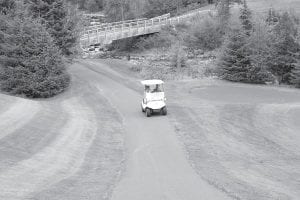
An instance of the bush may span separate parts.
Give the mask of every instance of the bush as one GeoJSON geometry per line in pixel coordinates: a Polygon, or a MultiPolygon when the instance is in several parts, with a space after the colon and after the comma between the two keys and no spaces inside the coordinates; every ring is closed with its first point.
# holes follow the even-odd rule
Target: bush
{"type": "Polygon", "coordinates": [[[186,64],[187,58],[187,56],[181,45],[182,44],[179,44],[174,46],[171,53],[172,53],[171,66],[173,68],[178,68],[187,67],[187,62],[186,64]]]}
{"type": "Polygon", "coordinates": [[[213,50],[220,47],[222,44],[224,40],[223,34],[221,30],[220,21],[215,18],[211,16],[208,16],[203,19],[199,18],[197,18],[191,26],[191,30],[190,30],[192,37],[191,37],[187,39],[187,43],[191,46],[197,49],[209,50],[213,50]]]}
{"type": "Polygon", "coordinates": [[[0,86],[2,90],[11,94],[24,96],[34,98],[45,98],[50,97],[62,92],[69,86],[70,78],[65,69],[59,49],[55,45],[50,35],[41,24],[31,18],[21,17],[16,17],[12,19],[2,18],[1,25],[5,27],[4,32],[0,32],[0,54],[2,55],[0,58],[0,86]],[[5,33],[6,37],[2,37],[5,33]]]}

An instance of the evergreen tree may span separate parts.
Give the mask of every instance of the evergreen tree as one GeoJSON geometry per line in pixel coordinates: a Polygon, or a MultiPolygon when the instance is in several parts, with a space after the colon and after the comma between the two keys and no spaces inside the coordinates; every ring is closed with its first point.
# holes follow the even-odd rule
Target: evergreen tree
{"type": "Polygon", "coordinates": [[[300,60],[299,58],[297,63],[295,63],[295,64],[292,71],[291,76],[291,83],[297,87],[300,88],[300,60]]]}
{"type": "Polygon", "coordinates": [[[62,54],[68,56],[72,54],[75,46],[76,47],[78,34],[76,29],[77,27],[77,21],[76,17],[69,15],[68,9],[67,5],[64,0],[51,0],[53,1],[45,0],[26,0],[29,6],[29,10],[30,10],[34,18],[39,18],[42,24],[46,26],[47,30],[53,38],[55,43],[59,48],[61,50],[62,54]]]}
{"type": "Polygon", "coordinates": [[[276,25],[278,22],[280,17],[278,13],[272,8],[270,8],[268,12],[268,15],[266,21],[269,25],[276,25]]]}
{"type": "Polygon", "coordinates": [[[6,15],[12,10],[16,7],[16,2],[13,0],[0,0],[0,14],[6,15]]]}
{"type": "Polygon", "coordinates": [[[278,23],[273,27],[272,32],[272,40],[273,44],[274,52],[268,64],[269,69],[278,79],[279,83],[283,83],[290,84],[291,76],[291,72],[294,66],[297,62],[297,55],[300,50],[299,44],[296,39],[298,34],[297,24],[295,22],[289,14],[289,13],[285,12],[279,19],[278,23]]]}
{"type": "Polygon", "coordinates": [[[235,29],[229,37],[225,43],[222,56],[219,61],[220,73],[221,77],[226,80],[234,81],[239,82],[251,82],[250,73],[254,73],[250,71],[251,66],[250,55],[250,50],[246,44],[247,40],[247,36],[243,30],[239,29],[235,29]]]}
{"type": "Polygon", "coordinates": [[[248,39],[249,47],[251,50],[251,54],[250,58],[252,67],[254,72],[256,72],[256,73],[252,75],[252,80],[257,80],[257,82],[265,83],[266,82],[275,82],[275,78],[273,74],[268,70],[268,63],[273,62],[269,59],[274,55],[274,50],[272,40],[268,26],[265,22],[266,21],[260,21],[255,24],[255,26],[254,30],[248,39]]]}
{"type": "Polygon", "coordinates": [[[247,35],[250,35],[251,30],[252,32],[253,27],[251,19],[252,18],[251,14],[252,16],[250,9],[248,8],[246,0],[244,0],[242,6],[241,10],[240,11],[240,18],[243,29],[245,30],[247,35]]]}
{"type": "Polygon", "coordinates": [[[0,22],[1,26],[0,33],[0,86],[2,90],[14,95],[23,95],[28,97],[37,98],[41,97],[44,98],[53,96],[58,93],[62,92],[68,86],[70,79],[69,75],[66,72],[59,49],[55,45],[52,38],[43,26],[37,20],[23,16],[17,16],[13,18],[4,17],[0,16],[0,22]]]}

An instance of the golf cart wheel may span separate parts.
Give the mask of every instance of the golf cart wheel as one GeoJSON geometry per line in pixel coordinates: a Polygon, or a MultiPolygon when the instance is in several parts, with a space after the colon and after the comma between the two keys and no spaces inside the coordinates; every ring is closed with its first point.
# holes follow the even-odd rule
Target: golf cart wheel
{"type": "Polygon", "coordinates": [[[146,111],[146,116],[149,117],[151,116],[151,110],[148,108],[147,107],[145,113],[146,111]]]}
{"type": "Polygon", "coordinates": [[[163,108],[162,109],[162,113],[163,115],[167,115],[167,108],[165,107],[163,108]]]}
{"type": "Polygon", "coordinates": [[[142,112],[145,112],[145,108],[144,110],[142,104],[141,107],[142,112]]]}

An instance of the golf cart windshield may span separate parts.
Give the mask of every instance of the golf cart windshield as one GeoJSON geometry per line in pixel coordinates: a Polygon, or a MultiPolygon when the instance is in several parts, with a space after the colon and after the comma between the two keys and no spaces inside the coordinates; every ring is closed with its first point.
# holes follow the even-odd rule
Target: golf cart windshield
{"type": "Polygon", "coordinates": [[[158,84],[154,85],[145,85],[145,92],[148,93],[156,93],[163,92],[163,85],[161,84],[158,84]]]}

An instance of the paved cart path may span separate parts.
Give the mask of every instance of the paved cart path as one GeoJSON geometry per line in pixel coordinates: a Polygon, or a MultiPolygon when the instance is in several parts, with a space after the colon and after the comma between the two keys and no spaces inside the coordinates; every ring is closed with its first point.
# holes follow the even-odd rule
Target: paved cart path
{"type": "MultiPolygon", "coordinates": [[[[117,186],[113,194],[112,200],[138,200],[142,199],[147,200],[164,199],[177,200],[224,199],[229,199],[226,195],[201,179],[192,168],[185,157],[183,149],[178,140],[174,131],[166,117],[162,116],[154,116],[148,119],[140,110],[141,93],[144,87],[140,86],[141,91],[139,94],[133,89],[126,87],[116,73],[113,78],[107,78],[112,75],[111,70],[104,65],[96,62],[91,62],[86,66],[97,73],[99,80],[94,84],[99,84],[98,87],[102,92],[111,102],[121,114],[124,119],[126,134],[126,141],[128,150],[127,155],[126,169],[124,173],[121,181],[117,186]]],[[[132,88],[137,87],[135,86],[140,83],[132,81],[132,88]]]]}

